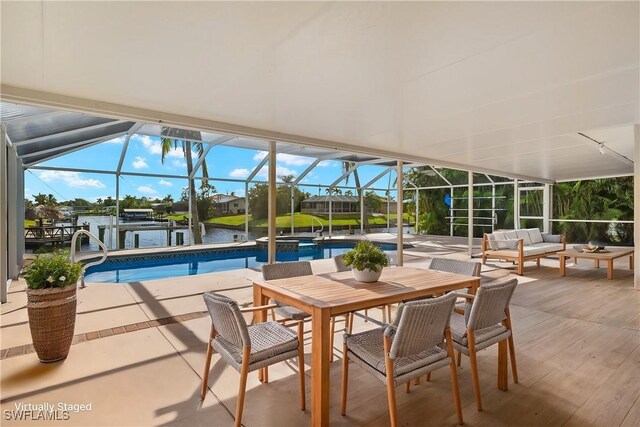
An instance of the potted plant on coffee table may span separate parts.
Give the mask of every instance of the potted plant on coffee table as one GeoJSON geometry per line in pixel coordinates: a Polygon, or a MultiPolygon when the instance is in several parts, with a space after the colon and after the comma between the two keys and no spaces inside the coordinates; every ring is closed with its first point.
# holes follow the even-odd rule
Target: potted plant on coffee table
{"type": "Polygon", "coordinates": [[[66,358],[70,348],[74,333],[77,301],[76,296],[77,284],[82,272],[82,265],[76,262],[72,262],[64,252],[60,251],[55,253],[38,255],[23,275],[27,283],[27,308],[30,328],[34,348],[41,362],[53,362],[66,358]]]}
{"type": "Polygon", "coordinates": [[[386,254],[378,247],[369,241],[361,241],[352,249],[346,252],[343,256],[345,266],[351,266],[355,279],[362,282],[375,282],[380,278],[383,267],[388,266],[389,260],[386,254]]]}

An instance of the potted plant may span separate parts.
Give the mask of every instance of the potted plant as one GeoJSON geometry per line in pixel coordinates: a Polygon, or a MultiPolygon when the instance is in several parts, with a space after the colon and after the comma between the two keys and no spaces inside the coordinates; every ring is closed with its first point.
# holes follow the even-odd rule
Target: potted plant
{"type": "Polygon", "coordinates": [[[378,247],[369,241],[361,241],[352,249],[346,252],[343,256],[345,266],[351,266],[355,279],[362,282],[374,282],[378,280],[382,272],[383,267],[388,266],[389,260],[386,254],[378,247]]]}
{"type": "Polygon", "coordinates": [[[34,261],[28,268],[23,275],[27,283],[27,305],[29,324],[35,351],[42,362],[53,362],[66,358],[70,348],[74,333],[77,301],[76,296],[77,284],[82,272],[82,267],[80,263],[72,262],[64,252],[59,251],[52,254],[43,254],[36,257],[34,261]]]}

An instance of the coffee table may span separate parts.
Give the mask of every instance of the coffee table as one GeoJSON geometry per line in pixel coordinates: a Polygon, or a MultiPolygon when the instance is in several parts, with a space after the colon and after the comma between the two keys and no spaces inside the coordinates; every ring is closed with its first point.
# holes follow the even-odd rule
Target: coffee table
{"type": "Polygon", "coordinates": [[[613,263],[614,259],[629,255],[629,268],[633,270],[634,262],[634,248],[606,248],[606,252],[580,252],[574,249],[562,251],[557,253],[560,261],[560,275],[565,277],[566,258],[581,258],[594,260],[596,268],[599,268],[600,261],[607,261],[607,279],[613,279],[613,263]]]}

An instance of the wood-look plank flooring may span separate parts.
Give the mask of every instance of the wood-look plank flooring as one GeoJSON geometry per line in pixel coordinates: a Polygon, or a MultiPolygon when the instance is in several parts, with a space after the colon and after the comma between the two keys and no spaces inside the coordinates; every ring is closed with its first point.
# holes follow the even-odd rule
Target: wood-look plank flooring
{"type": "MultiPolygon", "coordinates": [[[[520,384],[513,384],[509,373],[509,390],[504,392],[497,389],[497,345],[479,353],[480,380],[484,411],[478,413],[475,408],[468,358],[464,355],[458,372],[465,425],[508,426],[616,426],[640,426],[640,291],[633,289],[633,278],[626,259],[616,263],[615,280],[606,280],[606,268],[594,269],[592,263],[568,264],[569,275],[560,278],[557,260],[544,260],[541,269],[528,265],[512,300],[512,312],[520,384]]],[[[339,416],[341,330],[336,335],[335,361],[331,371],[331,425],[387,426],[389,422],[385,386],[355,365],[350,364],[347,416],[339,416]]],[[[422,381],[407,394],[399,386],[396,392],[400,425],[424,426],[456,425],[456,417],[451,395],[448,369],[435,372],[431,382],[422,381]]],[[[297,379],[293,375],[268,385],[257,386],[248,395],[246,413],[251,413],[263,387],[295,388],[297,379]]],[[[300,423],[300,417],[289,420],[282,418],[280,426],[300,423]]],[[[245,417],[245,425],[260,425],[259,418],[245,417]]],[[[357,318],[355,330],[373,327],[357,318]]],[[[309,341],[307,347],[307,364],[311,359],[309,341]]],[[[291,401],[283,400],[282,406],[291,405],[291,401]]]]}

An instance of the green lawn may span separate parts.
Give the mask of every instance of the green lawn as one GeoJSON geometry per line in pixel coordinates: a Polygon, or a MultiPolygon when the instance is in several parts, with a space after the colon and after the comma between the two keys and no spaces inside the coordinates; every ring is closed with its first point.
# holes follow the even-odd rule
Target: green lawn
{"type": "Polygon", "coordinates": [[[26,220],[25,218],[24,223],[24,227],[35,227],[36,225],[36,221],[34,220],[26,220]]]}
{"type": "MultiPolygon", "coordinates": [[[[319,227],[318,219],[324,227],[328,227],[328,217],[318,217],[313,215],[301,213],[295,213],[294,218],[294,227],[319,227]]],[[[230,226],[243,226],[245,219],[244,213],[241,215],[236,215],[212,218],[206,221],[207,224],[230,226]]],[[[336,226],[360,226],[360,215],[341,216],[332,217],[332,224],[336,226]]],[[[276,226],[285,228],[291,226],[291,214],[279,215],[276,219],[276,226]]],[[[387,222],[386,215],[374,217],[369,215],[369,225],[386,226],[387,222]]],[[[250,220],[249,223],[250,227],[268,227],[267,218],[254,220],[249,215],[250,220]]],[[[396,218],[396,214],[391,214],[389,217],[392,225],[394,225],[396,218]]],[[[405,221],[409,220],[409,215],[405,214],[405,221]]]]}

